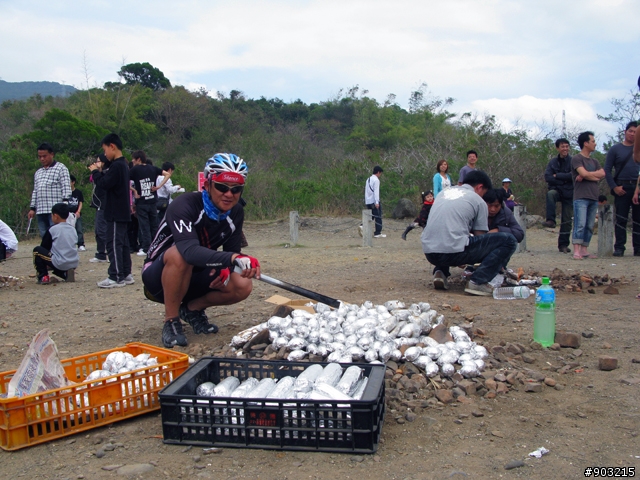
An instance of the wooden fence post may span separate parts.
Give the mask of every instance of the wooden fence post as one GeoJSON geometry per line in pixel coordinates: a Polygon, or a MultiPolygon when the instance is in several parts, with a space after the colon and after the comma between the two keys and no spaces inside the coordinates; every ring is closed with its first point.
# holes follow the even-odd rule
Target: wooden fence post
{"type": "Polygon", "coordinates": [[[612,256],[614,249],[614,239],[615,209],[613,205],[607,204],[603,205],[598,205],[598,257],[608,257],[612,256]]]}
{"type": "Polygon", "coordinates": [[[520,225],[524,232],[524,236],[522,241],[518,245],[515,253],[521,253],[526,251],[526,231],[527,227],[526,216],[526,206],[522,205],[516,205],[514,208],[514,215],[517,222],[520,225]]]}
{"type": "Polygon", "coordinates": [[[362,211],[362,227],[363,247],[373,247],[373,227],[374,223],[372,219],[372,211],[368,209],[362,211]]]}
{"type": "Polygon", "coordinates": [[[299,216],[297,211],[290,211],[289,221],[290,235],[290,240],[291,246],[296,246],[298,242],[299,234],[299,216]]]}

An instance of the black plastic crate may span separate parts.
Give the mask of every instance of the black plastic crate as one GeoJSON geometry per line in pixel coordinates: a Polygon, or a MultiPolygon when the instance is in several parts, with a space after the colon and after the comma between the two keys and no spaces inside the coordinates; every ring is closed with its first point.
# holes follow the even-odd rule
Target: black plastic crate
{"type": "MultiPolygon", "coordinates": [[[[373,453],[377,451],[385,412],[384,395],[384,365],[358,364],[369,380],[361,400],[353,401],[251,399],[220,397],[199,397],[195,394],[197,386],[206,381],[217,383],[230,376],[235,376],[242,381],[250,377],[279,379],[288,376],[296,377],[313,363],[206,357],[201,359],[159,393],[164,439],[164,443],[207,446],[357,453],[373,453]]],[[[346,368],[353,364],[341,364],[346,368]]]]}

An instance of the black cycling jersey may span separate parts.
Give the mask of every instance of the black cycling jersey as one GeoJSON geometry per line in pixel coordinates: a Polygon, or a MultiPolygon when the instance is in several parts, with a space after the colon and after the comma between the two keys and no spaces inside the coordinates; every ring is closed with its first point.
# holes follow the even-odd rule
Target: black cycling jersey
{"type": "Polygon", "coordinates": [[[201,193],[186,193],[175,199],[169,206],[154,239],[149,248],[146,263],[154,260],[171,246],[175,244],[179,252],[188,264],[198,267],[212,267],[221,268],[230,267],[232,254],[241,252],[242,230],[244,215],[244,210],[240,203],[231,209],[227,218],[220,221],[211,220],[205,213],[201,193]],[[220,246],[224,247],[222,251],[216,251],[220,246]]]}

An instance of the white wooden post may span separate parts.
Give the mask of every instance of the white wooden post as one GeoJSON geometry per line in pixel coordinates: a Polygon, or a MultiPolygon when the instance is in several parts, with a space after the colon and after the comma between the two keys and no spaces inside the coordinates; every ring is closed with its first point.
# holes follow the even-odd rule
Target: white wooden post
{"type": "Polygon", "coordinates": [[[516,205],[514,208],[514,216],[518,224],[520,225],[524,232],[524,236],[522,241],[518,245],[515,253],[521,253],[526,251],[526,229],[527,225],[526,218],[526,206],[522,205],[516,205]]]}
{"type": "Polygon", "coordinates": [[[608,257],[612,256],[614,249],[614,241],[615,209],[612,204],[598,205],[598,257],[608,257]]]}
{"type": "Polygon", "coordinates": [[[372,210],[367,209],[362,211],[362,222],[363,230],[362,234],[363,238],[363,247],[373,247],[373,241],[374,223],[372,219],[372,210]]]}
{"type": "Polygon", "coordinates": [[[298,242],[298,237],[299,237],[298,233],[299,223],[299,216],[297,211],[290,211],[289,221],[290,235],[290,240],[291,246],[296,246],[298,242]]]}

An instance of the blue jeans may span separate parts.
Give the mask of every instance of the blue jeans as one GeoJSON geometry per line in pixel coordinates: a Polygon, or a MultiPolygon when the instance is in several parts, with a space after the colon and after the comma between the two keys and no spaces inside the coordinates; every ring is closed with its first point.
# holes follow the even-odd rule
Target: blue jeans
{"type": "Polygon", "coordinates": [[[441,270],[448,278],[450,274],[449,267],[470,264],[481,263],[470,278],[475,284],[483,284],[492,280],[500,271],[502,267],[506,267],[518,244],[514,236],[509,233],[488,233],[483,235],[470,237],[469,243],[463,252],[453,253],[432,253],[426,254],[427,260],[435,266],[434,271],[441,270]]]}
{"type": "Polygon", "coordinates": [[[50,212],[47,214],[36,214],[36,216],[39,232],[41,237],[45,237],[44,236],[49,229],[53,224],[50,212]]]}
{"type": "Polygon", "coordinates": [[[572,243],[588,247],[593,234],[594,225],[597,212],[597,200],[587,199],[576,199],[574,202],[574,225],[572,243]]]}
{"type": "Polygon", "coordinates": [[[80,216],[81,217],[76,217],[76,222],[75,227],[78,238],[77,245],[80,246],[84,246],[84,237],[83,232],[82,217],[80,216]]]}

